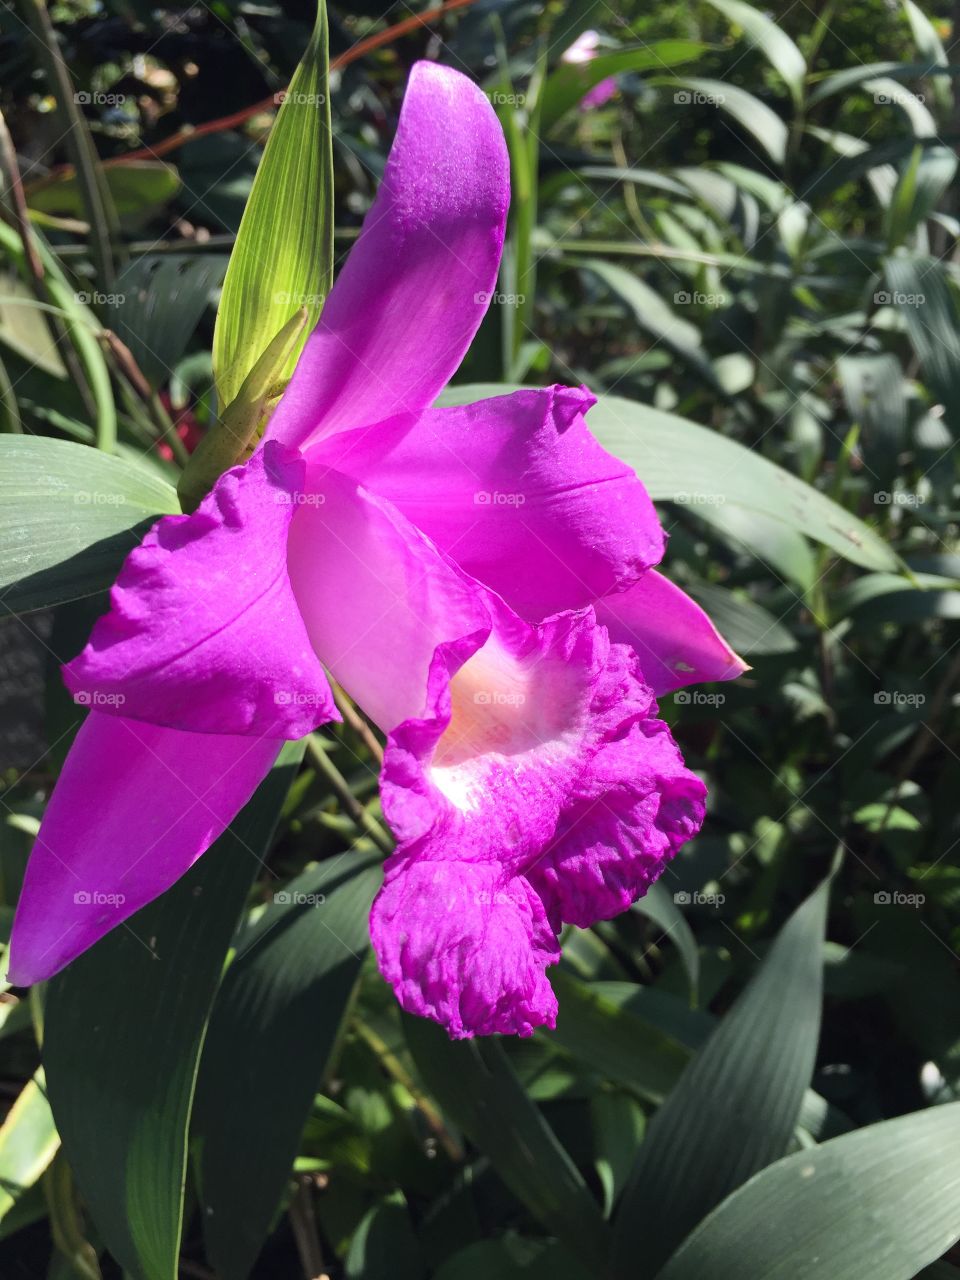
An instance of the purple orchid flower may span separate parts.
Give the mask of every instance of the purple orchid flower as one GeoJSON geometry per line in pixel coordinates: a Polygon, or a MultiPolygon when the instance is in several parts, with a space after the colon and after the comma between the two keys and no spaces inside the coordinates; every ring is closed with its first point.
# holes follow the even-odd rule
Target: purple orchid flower
{"type": "Polygon", "coordinates": [[[281,745],[337,718],[327,671],[388,736],[381,784],[384,812],[398,840],[372,911],[371,933],[381,969],[405,1009],[439,1020],[453,1036],[531,1030],[555,1018],[556,1003],[544,969],[557,960],[560,925],[610,918],[643,893],[702,820],[704,790],[657,715],[655,696],[693,681],[732,678],[745,668],[696,604],[652,569],[664,550],[664,533],[635,473],[598,446],[583,419],[594,400],[585,389],[527,390],[461,408],[430,408],[471,343],[497,279],[509,194],[509,164],[500,126],[485,96],[461,74],[422,62],[414,68],[381,189],[256,454],[224,475],[193,515],[163,517],[128,558],[84,652],[63,670],[76,701],[90,706],[48,806],[28,867],[11,943],[10,981],[22,986],[51,975],[179,878],[229,824],[269,770],[281,745]]]}
{"type": "MultiPolygon", "coordinates": [[[[585,64],[597,57],[600,52],[600,36],[596,30],[585,30],[576,39],[561,55],[560,61],[570,64],[585,64]]],[[[617,90],[617,81],[615,75],[604,79],[590,89],[582,98],[579,105],[580,111],[587,111],[602,106],[613,97],[617,90]]]]}

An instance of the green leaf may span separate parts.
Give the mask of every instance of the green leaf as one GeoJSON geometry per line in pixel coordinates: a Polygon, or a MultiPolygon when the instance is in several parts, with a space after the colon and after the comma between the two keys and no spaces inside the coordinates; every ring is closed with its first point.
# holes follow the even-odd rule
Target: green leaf
{"type": "Polygon", "coordinates": [[[905,448],[908,418],[905,381],[899,360],[887,353],[875,355],[843,355],[837,363],[837,372],[851,420],[860,427],[860,441],[866,464],[875,480],[882,484],[890,483],[897,472],[897,456],[905,448]]]}
{"type": "MultiPolygon", "coordinates": [[[[95,315],[81,300],[81,296],[68,281],[56,256],[35,229],[34,240],[44,270],[43,283],[50,304],[63,313],[68,336],[73,346],[94,403],[97,446],[108,452],[112,452],[116,440],[117,420],[110,374],[96,335],[101,327],[95,315]]],[[[25,271],[22,245],[16,231],[0,219],[0,247],[25,271]]]]}
{"type": "Polygon", "coordinates": [[[908,1280],[950,1248],[960,1235],[960,1103],[951,1103],[865,1128],[789,1157],[763,1171],[721,1204],[690,1236],[658,1275],[657,1280],[808,1280],[908,1280]]]}
{"type": "Polygon", "coordinates": [[[960,314],[940,262],[929,258],[897,256],[888,259],[885,268],[890,304],[896,307],[903,319],[912,344],[922,366],[924,378],[934,394],[944,405],[946,423],[955,439],[960,432],[960,314]]]}
{"type": "Polygon", "coordinates": [[[243,1280],[252,1268],[281,1201],[313,1098],[326,1072],[368,944],[368,915],[381,876],[379,859],[355,859],[338,859],[307,870],[278,894],[251,931],[244,936],[215,1001],[204,1046],[193,1114],[200,1200],[208,1255],[217,1272],[228,1280],[243,1280]]]}
{"type": "Polygon", "coordinates": [[[635,468],[654,500],[689,500],[691,496],[712,497],[763,512],[838,552],[852,562],[869,568],[897,570],[899,562],[895,554],[872,529],[820,492],[757,453],[714,431],[686,420],[616,396],[602,396],[586,420],[594,434],[605,447],[635,468]]]}
{"type": "Polygon", "coordinates": [[[899,180],[887,213],[887,239],[891,249],[900,246],[928,216],[934,213],[941,198],[954,179],[957,169],[957,156],[947,147],[934,146],[928,149],[916,148],[899,180]]]}
{"type": "Polygon", "coordinates": [[[159,515],[180,511],[173,488],[154,474],[141,467],[83,445],[37,437],[4,436],[0,438],[0,592],[8,610],[26,611],[94,594],[113,581],[125,557],[159,515]]]}
{"type": "Polygon", "coordinates": [[[545,133],[582,100],[589,90],[606,79],[622,73],[654,70],[661,71],[694,60],[701,55],[708,46],[698,42],[687,40],[661,40],[637,49],[622,50],[598,56],[585,63],[560,63],[545,81],[541,98],[541,129],[545,133]]]}
{"type": "Polygon", "coordinates": [[[561,967],[549,975],[560,1003],[556,1029],[539,1033],[580,1061],[587,1063],[602,1074],[627,1085],[646,1099],[659,1102],[669,1093],[687,1063],[689,1053],[681,1041],[644,1020],[624,1011],[598,985],[581,982],[561,967]]]}
{"type": "Polygon", "coordinates": [[[310,43],[284,97],[255,177],[227,270],[214,335],[213,362],[221,408],[230,404],[261,353],[301,305],[308,309],[309,325],[288,360],[284,376],[289,377],[333,281],[333,184],[328,72],[328,38],[325,0],[318,0],[317,16],[310,43]]]}
{"type": "Polygon", "coordinates": [[[422,1280],[426,1274],[419,1244],[402,1197],[398,1196],[375,1206],[365,1215],[352,1240],[344,1265],[345,1280],[422,1280]]]}
{"type": "Polygon", "coordinates": [[[301,744],[287,744],[265,783],[220,839],[172,889],[101,940],[50,983],[46,1007],[44,1057],[52,1108],[67,1156],[89,1211],[110,1251],[135,1280],[176,1280],[186,1163],[186,1135],[203,1035],[236,925],[257,870],[270,845],[280,810],[303,751],[301,744]]]}
{"type": "MultiPolygon", "coordinates": [[[[152,161],[131,161],[102,168],[102,176],[119,216],[148,215],[160,209],[179,192],[181,184],[176,168],[166,162],[152,161]]],[[[51,214],[82,217],[86,214],[84,195],[75,171],[55,174],[30,184],[25,193],[29,209],[51,214]]]]}
{"type": "Polygon", "coordinates": [[[737,1186],[786,1152],[814,1066],[821,1015],[824,934],[830,881],[825,881],[790,918],[747,987],[688,1066],[673,1092],[651,1120],[614,1222],[613,1276],[633,1278],[639,1256],[652,1276],[695,1225],[737,1186]]]}
{"type": "MultiPolygon", "coordinates": [[[[920,56],[929,63],[940,68],[949,69],[948,55],[930,18],[911,0],[903,0],[904,11],[920,56]]],[[[942,75],[932,76],[933,91],[940,109],[946,112],[951,107],[953,100],[952,83],[942,75]]]]}
{"type": "Polygon", "coordinates": [[[4,1220],[36,1183],[56,1154],[60,1142],[47,1097],[43,1072],[40,1068],[32,1079],[27,1082],[9,1110],[0,1129],[0,1221],[4,1220]]]}
{"type": "Polygon", "coordinates": [[[856,65],[825,76],[809,94],[808,105],[812,107],[830,96],[840,93],[846,94],[852,88],[880,78],[898,82],[930,76],[955,75],[960,74],[960,67],[933,66],[932,62],[910,63],[886,61],[856,65]]]}
{"type": "Polygon", "coordinates": [[[743,553],[749,554],[803,591],[810,590],[817,576],[816,560],[809,543],[803,535],[779,519],[735,503],[721,502],[684,507],[686,511],[707,525],[728,545],[743,553]]]}
{"type": "MultiPolygon", "coordinates": [[[[588,259],[577,265],[592,272],[626,303],[640,327],[671,351],[686,363],[716,390],[722,391],[716,372],[702,349],[700,331],[692,322],[680,318],[663,298],[642,280],[621,266],[598,259],[588,259]]],[[[677,298],[681,299],[685,296],[678,293],[677,298]]]]}
{"type": "Polygon", "coordinates": [[[633,904],[633,910],[649,919],[668,936],[678,951],[689,981],[692,1004],[696,1004],[699,980],[699,954],[696,939],[691,928],[665,883],[661,880],[652,884],[644,895],[633,904]]]}
{"type": "Polygon", "coordinates": [[[921,97],[902,87],[896,79],[885,77],[880,77],[865,82],[863,87],[873,94],[875,104],[881,108],[897,105],[907,116],[916,138],[935,138],[937,131],[936,122],[921,97]]]}
{"type": "Polygon", "coordinates": [[[788,131],[786,124],[768,105],[747,91],[724,81],[695,77],[672,77],[668,79],[658,78],[653,83],[670,88],[673,92],[674,102],[684,107],[698,104],[698,99],[704,103],[727,113],[757,141],[771,159],[777,164],[783,164],[786,154],[788,131]]]}
{"type": "Polygon", "coordinates": [[[117,279],[115,300],[108,313],[110,325],[129,348],[141,370],[155,389],[168,382],[211,299],[212,292],[223,281],[224,256],[209,254],[151,254],[137,259],[126,266],[117,279]]]}
{"type": "Polygon", "coordinates": [[[491,1161],[498,1174],[530,1212],[596,1273],[602,1274],[610,1237],[599,1208],[572,1161],[523,1088],[497,1040],[451,1041],[435,1023],[404,1015],[406,1040],[420,1075],[444,1111],[491,1161]]]}
{"type": "Polygon", "coordinates": [[[717,10],[742,29],[748,41],[762,54],[779,73],[787,85],[796,104],[802,102],[804,81],[806,74],[806,63],[802,53],[788,34],[764,13],[741,0],[707,0],[717,10]]]}
{"type": "Polygon", "coordinates": [[[766,609],[747,598],[742,598],[719,586],[698,583],[690,586],[690,593],[707,611],[730,645],[744,657],[750,657],[791,652],[797,648],[797,642],[788,627],[766,609]]]}
{"type": "MultiPolygon", "coordinates": [[[[803,190],[799,198],[810,205],[820,201],[838,189],[890,164],[911,156],[917,146],[930,147],[935,146],[935,139],[925,138],[919,142],[913,135],[905,138],[893,139],[873,147],[864,147],[861,140],[844,141],[844,135],[833,135],[835,143],[839,142],[845,153],[840,159],[817,170],[803,190]]],[[[815,136],[824,137],[823,131],[811,127],[809,131],[815,136]]]]}

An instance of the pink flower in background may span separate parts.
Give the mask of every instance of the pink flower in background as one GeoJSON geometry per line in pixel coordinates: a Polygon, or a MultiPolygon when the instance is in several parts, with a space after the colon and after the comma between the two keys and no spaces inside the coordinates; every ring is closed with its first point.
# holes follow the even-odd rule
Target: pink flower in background
{"type": "Polygon", "coordinates": [[[731,678],[745,669],[697,605],[655,571],[665,540],[652,504],[633,471],[599,447],[585,421],[594,398],[583,388],[532,389],[461,407],[431,408],[470,345],[497,280],[509,194],[509,165],[500,126],[485,96],[459,73],[421,62],[414,69],[380,191],[256,455],[224,475],[194,515],[164,517],[129,556],[87,647],[64,671],[75,701],[90,708],[50,800],[28,868],[11,942],[11,981],[22,985],[48,977],[180,877],[232,820],[270,768],[280,745],[338,717],[326,673],[340,683],[388,737],[381,785],[384,812],[399,841],[372,911],[371,934],[382,971],[405,1009],[437,1019],[453,1036],[530,1030],[555,1018],[556,1003],[544,970],[559,958],[559,928],[611,917],[641,895],[702,821],[704,792],[657,715],[655,696],[695,681],[731,678]]]}
{"type": "MultiPolygon", "coordinates": [[[[600,35],[594,30],[586,30],[561,54],[561,61],[571,64],[581,64],[588,63],[598,56],[600,49],[600,35]]],[[[604,79],[589,90],[580,101],[580,109],[585,111],[603,105],[616,93],[617,85],[616,78],[612,76],[604,79]]]]}

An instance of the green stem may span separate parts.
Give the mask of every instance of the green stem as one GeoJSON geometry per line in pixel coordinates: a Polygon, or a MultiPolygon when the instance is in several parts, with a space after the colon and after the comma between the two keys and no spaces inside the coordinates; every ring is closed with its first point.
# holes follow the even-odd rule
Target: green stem
{"type": "Polygon", "coordinates": [[[330,758],[322,738],[316,732],[307,738],[307,753],[313,765],[329,784],[346,811],[360,830],[370,838],[385,855],[393,853],[393,844],[388,834],[372,815],[362,806],[353,794],[347,781],[330,758]]]}
{"type": "Polygon", "coordinates": [[[40,59],[51,91],[56,97],[58,118],[75,170],[86,219],[90,227],[90,249],[102,288],[110,292],[116,278],[112,242],[119,240],[120,228],[112,197],[106,183],[87,122],[78,104],[75,89],[44,0],[18,0],[18,6],[26,24],[36,37],[40,50],[40,59]]]}

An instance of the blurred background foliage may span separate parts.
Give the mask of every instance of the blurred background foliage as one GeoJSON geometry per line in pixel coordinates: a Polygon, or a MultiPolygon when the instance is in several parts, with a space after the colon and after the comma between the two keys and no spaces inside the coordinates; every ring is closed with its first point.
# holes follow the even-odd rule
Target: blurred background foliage
{"type": "MultiPolygon", "coordinates": [[[[401,1016],[367,952],[366,916],[385,844],[376,791],[379,743],[357,717],[290,750],[234,828],[184,881],[39,993],[0,993],[0,1273],[5,1277],[391,1277],[623,1277],[864,1280],[960,1276],[960,1135],[954,1102],[960,1079],[960,825],[958,453],[960,402],[957,13],[948,2],[798,0],[757,11],[737,0],[661,4],[464,0],[431,10],[361,1],[329,9],[336,261],[348,250],[381,174],[410,64],[427,56],[469,72],[492,95],[510,143],[515,198],[500,293],[448,398],[492,394],[500,384],[584,381],[602,396],[591,425],[647,481],[671,536],[665,569],[702,602],[754,669],[738,682],[668,696],[662,710],[711,792],[708,822],[646,899],[619,919],[565,936],[558,1030],[528,1040],[451,1045],[434,1027],[401,1016]],[[593,30],[592,58],[572,63],[563,52],[593,30]],[[613,75],[602,103],[580,100],[613,75]]],[[[0,406],[4,436],[0,887],[7,930],[31,839],[80,714],[59,685],[58,664],[79,650],[132,536],[176,503],[170,485],[217,413],[212,355],[217,296],[266,136],[316,19],[311,0],[228,0],[159,9],[143,0],[22,0],[1,10],[0,406]]]]}

